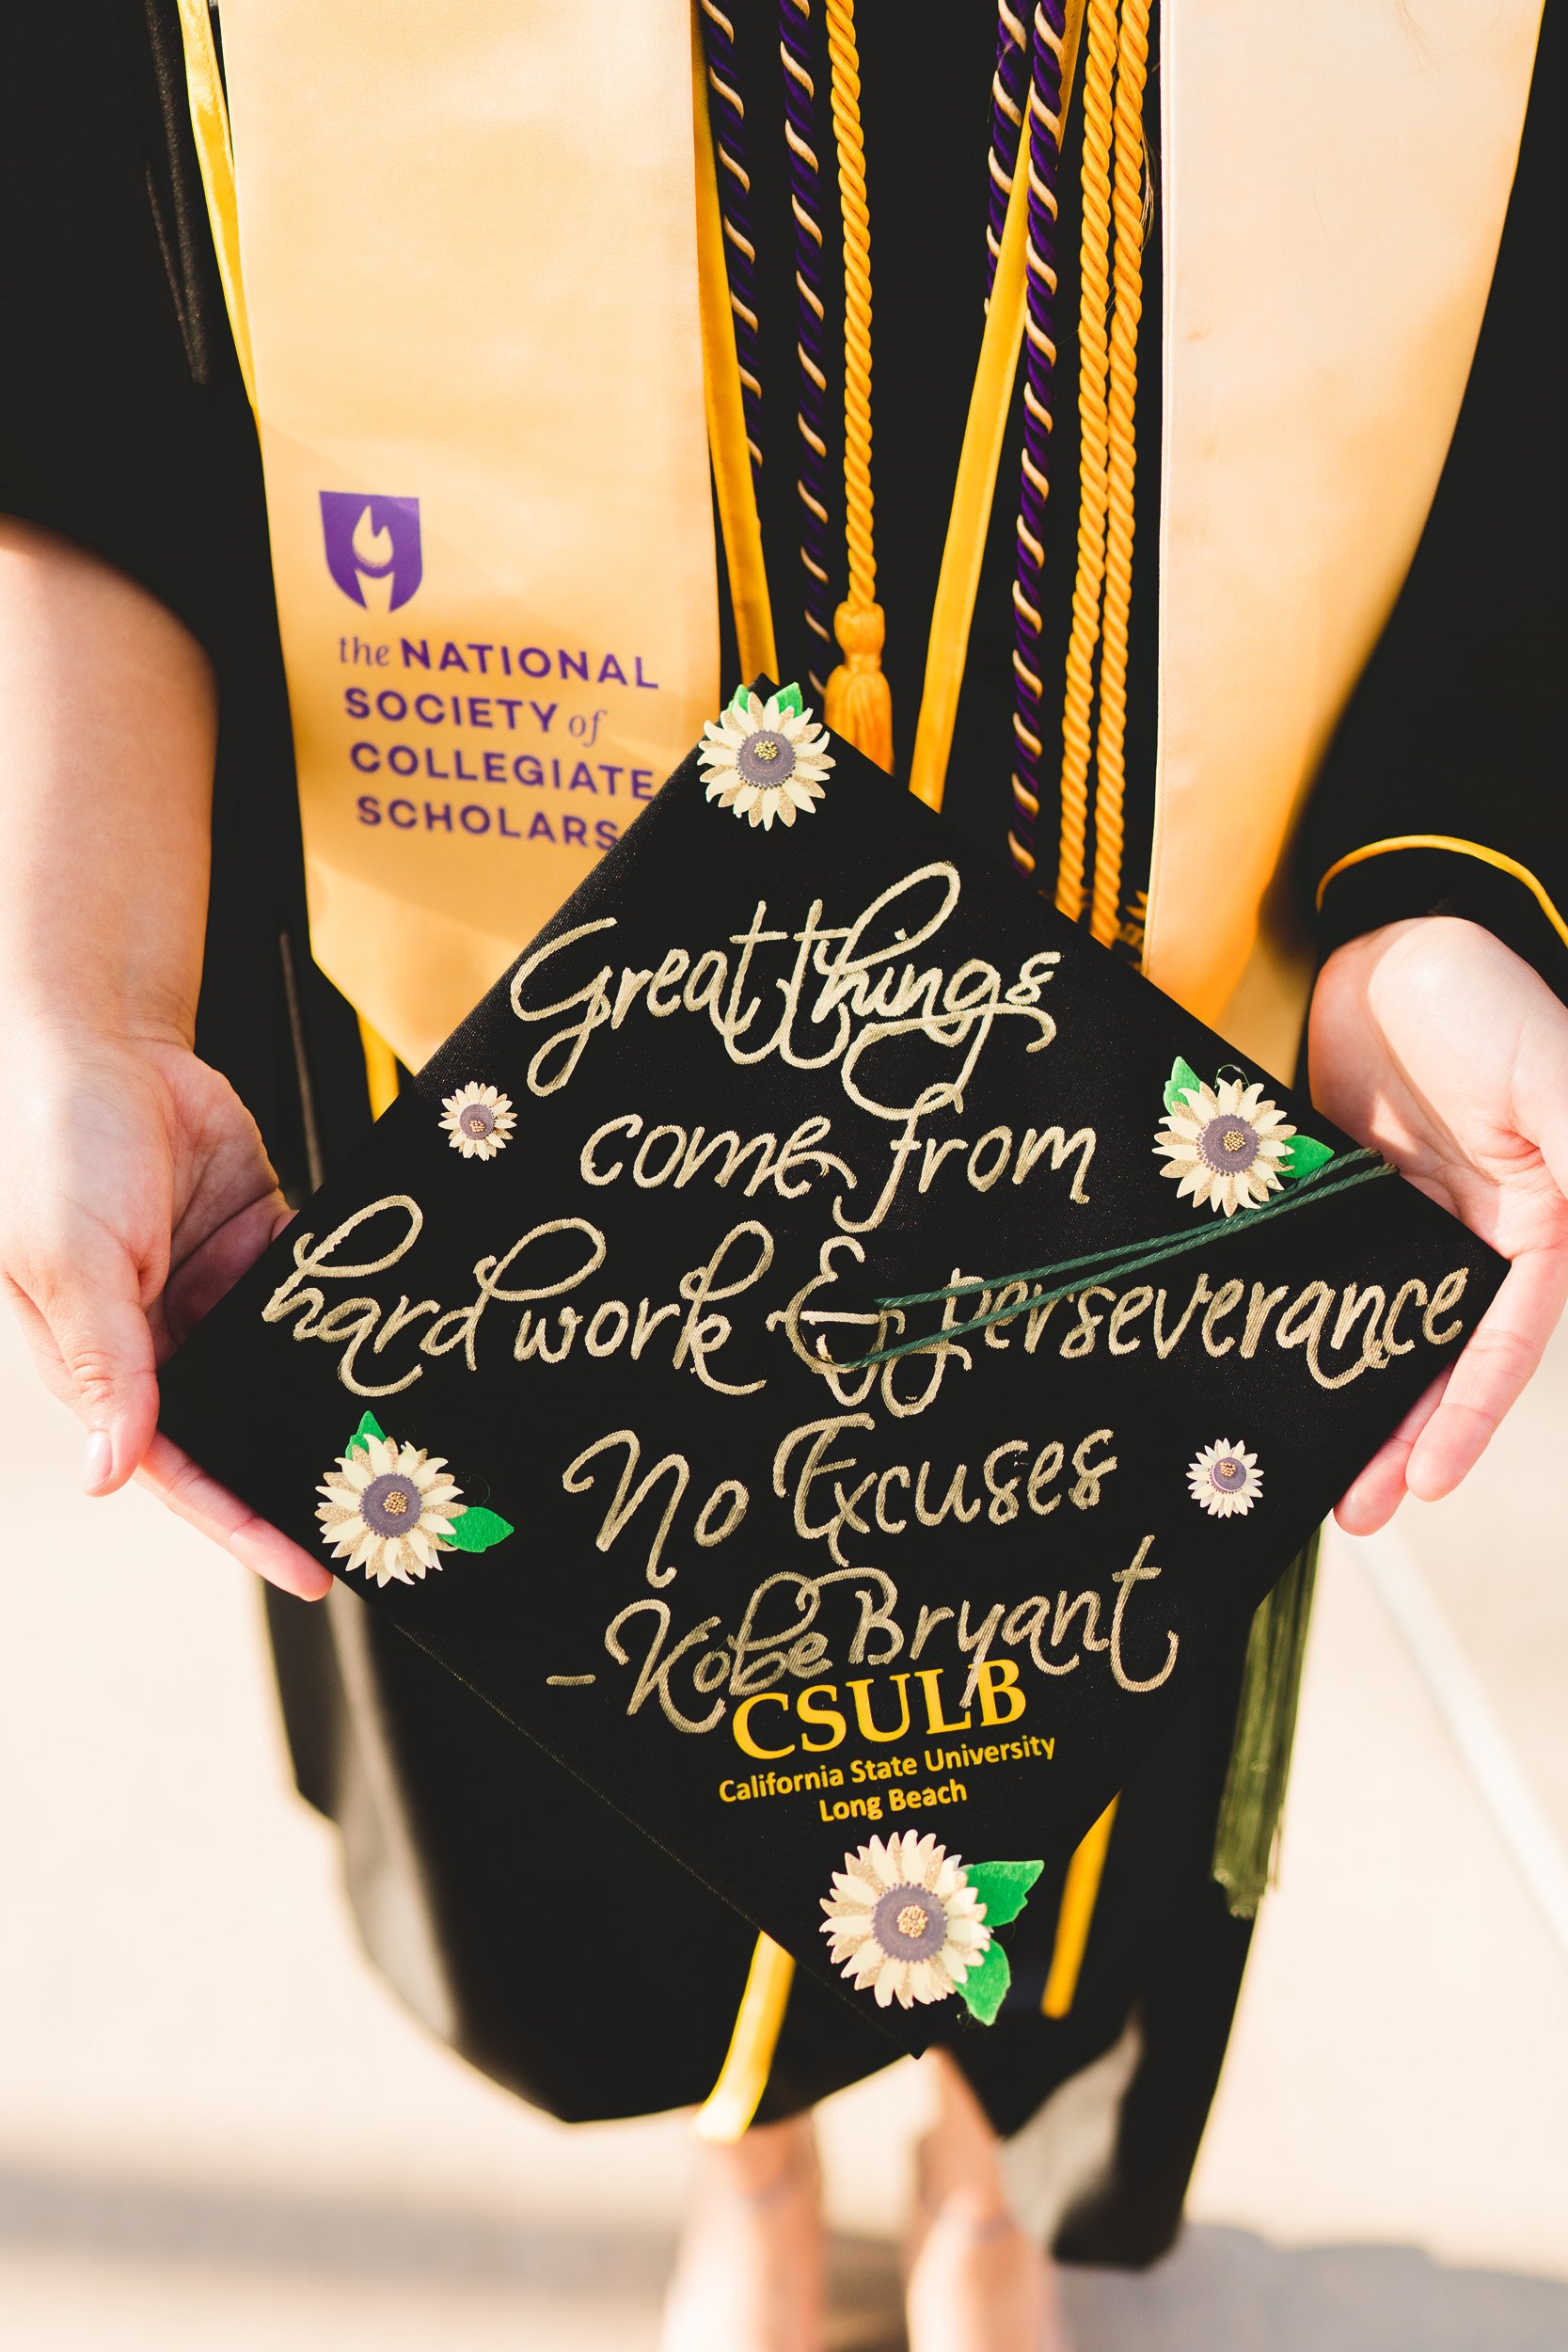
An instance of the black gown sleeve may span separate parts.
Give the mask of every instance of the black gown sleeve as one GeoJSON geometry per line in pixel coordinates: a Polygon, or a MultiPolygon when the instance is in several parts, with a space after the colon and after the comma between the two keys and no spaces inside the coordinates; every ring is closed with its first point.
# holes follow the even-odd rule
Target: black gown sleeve
{"type": "Polygon", "coordinates": [[[273,594],[259,448],[223,303],[190,125],[175,0],[13,0],[0,39],[0,509],[55,528],[135,577],[183,620],[212,655],[219,687],[220,726],[212,818],[212,881],[196,1049],[229,1077],[257,1119],[291,1199],[303,1198],[319,1172],[356,1141],[368,1110],[354,1013],[310,961],[291,739],[273,594]]]}
{"type": "Polygon", "coordinates": [[[1546,8],[1530,103],[1497,270],[1460,418],[1430,516],[1400,600],[1338,731],[1304,826],[1299,881],[1316,912],[1322,952],[1391,920],[1434,914],[1461,914],[1488,927],[1568,997],[1568,748],[1564,726],[1564,421],[1560,184],[1551,135],[1567,95],[1561,21],[1546,8]]]}
{"type": "Polygon", "coordinates": [[[256,542],[261,508],[253,434],[216,275],[187,114],[177,20],[168,0],[29,0],[8,12],[0,88],[0,304],[8,329],[0,343],[0,510],[51,526],[102,554],[153,591],[219,657],[236,624],[233,596],[252,566],[234,556],[256,542]]]}

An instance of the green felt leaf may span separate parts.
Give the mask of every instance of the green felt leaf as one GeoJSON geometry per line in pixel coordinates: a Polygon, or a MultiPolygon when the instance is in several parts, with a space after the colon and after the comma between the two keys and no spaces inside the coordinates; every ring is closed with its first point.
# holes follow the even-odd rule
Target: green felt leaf
{"type": "Polygon", "coordinates": [[[1324,1166],[1335,1156],[1332,1147],[1313,1138],[1299,1134],[1286,1143],[1281,1171],[1290,1180],[1299,1180],[1324,1166]]]}
{"type": "Polygon", "coordinates": [[[386,1434],[372,1413],[366,1411],[346,1450],[346,1454],[350,1455],[362,1449],[369,1450],[365,1443],[371,1437],[385,1441],[386,1434]]]}
{"type": "Polygon", "coordinates": [[[1183,1058],[1177,1057],[1164,1089],[1164,1102],[1166,1111],[1172,1111],[1181,1106],[1188,1093],[1196,1094],[1202,1084],[1196,1073],[1183,1058]]]}
{"type": "Polygon", "coordinates": [[[792,683],[778,690],[777,702],[781,713],[800,716],[803,711],[803,698],[799,683],[792,683]]]}
{"type": "Polygon", "coordinates": [[[996,1861],[965,1865],[967,1881],[986,1907],[986,1924],[993,1930],[1015,1920],[1022,1911],[1034,1885],[1043,1871],[1042,1861],[996,1861]]]}
{"type": "Polygon", "coordinates": [[[483,1507],[467,1507],[454,1518],[452,1534],[445,1540],[458,1549],[470,1552],[483,1551],[510,1536],[515,1531],[513,1525],[499,1515],[483,1507]]]}
{"type": "Polygon", "coordinates": [[[743,682],[736,687],[726,710],[736,712],[743,719],[750,719],[750,687],[743,682]]]}
{"type": "Polygon", "coordinates": [[[961,1997],[978,2023],[989,2026],[994,2023],[1010,1986],[1011,1975],[1008,1960],[1000,1944],[993,1940],[979,1965],[969,1972],[958,1989],[961,1997]]]}

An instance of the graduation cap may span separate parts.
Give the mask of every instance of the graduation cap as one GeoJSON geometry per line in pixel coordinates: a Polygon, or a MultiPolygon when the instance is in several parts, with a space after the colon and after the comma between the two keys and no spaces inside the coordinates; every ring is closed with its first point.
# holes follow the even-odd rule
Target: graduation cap
{"type": "Polygon", "coordinates": [[[1052,1947],[1028,1898],[1042,1867],[1057,1872],[1198,1678],[1234,1649],[1253,1611],[1345,1486],[1477,1324],[1505,1269],[1478,1239],[812,722],[796,690],[743,691],[622,840],[163,1373],[163,1426],[207,1469],[343,1579],[751,1920],[910,2047],[999,2009],[1011,1964],[1052,1947]]]}

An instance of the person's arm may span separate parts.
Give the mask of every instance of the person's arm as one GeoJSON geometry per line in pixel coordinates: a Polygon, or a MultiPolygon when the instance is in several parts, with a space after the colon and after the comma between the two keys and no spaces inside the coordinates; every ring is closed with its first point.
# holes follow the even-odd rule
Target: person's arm
{"type": "Polygon", "coordinates": [[[329,1572],[214,1484],[157,1433],[156,1365],[262,1249],[287,1213],[255,1123],[226,1081],[192,1052],[206,904],[216,698],[209,660],[188,630],[155,596],[96,556],[33,524],[0,518],[0,1280],[18,1311],[41,1375],[86,1423],[87,1490],[107,1495],[137,1471],[168,1503],[275,1583],[309,1598],[330,1589],[329,1572]]]}
{"type": "Polygon", "coordinates": [[[1567,91],[1568,50],[1548,10],[1497,268],[1460,418],[1431,513],[1397,607],[1337,734],[1308,815],[1298,867],[1324,961],[1313,1000],[1309,1054],[1313,1096],[1341,1126],[1395,1157],[1402,1170],[1513,1262],[1504,1289],[1445,1382],[1432,1391],[1342,1501],[1338,1517],[1356,1534],[1383,1525],[1406,1491],[1433,1500],[1460,1483],[1537,1362],[1568,1293],[1568,831],[1562,812],[1568,747],[1562,690],[1564,485],[1558,311],[1539,294],[1554,255],[1557,165],[1553,127],[1567,91]]]}

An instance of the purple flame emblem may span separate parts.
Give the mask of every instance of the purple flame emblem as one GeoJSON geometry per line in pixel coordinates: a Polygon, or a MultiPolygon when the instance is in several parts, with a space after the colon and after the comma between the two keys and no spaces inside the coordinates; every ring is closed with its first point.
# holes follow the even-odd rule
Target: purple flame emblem
{"type": "Polygon", "coordinates": [[[366,605],[363,580],[389,580],[390,594],[385,609],[392,612],[410,601],[423,578],[419,499],[367,495],[357,492],[322,491],[320,496],[326,563],[332,578],[346,596],[362,607],[366,605]]]}

